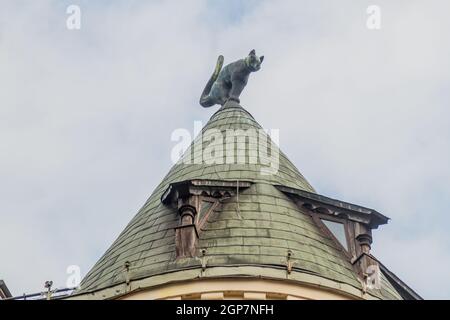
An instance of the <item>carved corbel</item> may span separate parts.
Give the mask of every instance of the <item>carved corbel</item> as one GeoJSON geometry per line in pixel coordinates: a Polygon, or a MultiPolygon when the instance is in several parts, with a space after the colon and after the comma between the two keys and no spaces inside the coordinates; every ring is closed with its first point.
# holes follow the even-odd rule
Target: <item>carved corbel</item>
{"type": "Polygon", "coordinates": [[[175,228],[175,234],[176,252],[177,258],[194,257],[198,254],[198,245],[199,233],[213,211],[220,205],[220,201],[233,196],[238,193],[240,189],[249,187],[251,183],[247,182],[232,181],[194,180],[188,180],[171,184],[163,194],[161,200],[163,204],[176,208],[179,216],[179,224],[175,228]]]}

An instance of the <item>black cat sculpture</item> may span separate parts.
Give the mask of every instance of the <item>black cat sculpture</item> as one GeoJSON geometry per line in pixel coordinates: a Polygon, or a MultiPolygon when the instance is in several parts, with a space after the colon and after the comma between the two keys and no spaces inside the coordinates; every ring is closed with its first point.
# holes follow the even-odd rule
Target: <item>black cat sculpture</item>
{"type": "Polygon", "coordinates": [[[227,65],[222,69],[224,58],[221,54],[217,59],[216,67],[203,92],[200,99],[200,105],[206,108],[217,104],[224,105],[228,100],[232,100],[238,103],[240,103],[239,97],[247,83],[250,73],[259,70],[264,59],[264,55],[260,57],[256,56],[255,50],[252,50],[246,58],[238,60],[227,65]]]}

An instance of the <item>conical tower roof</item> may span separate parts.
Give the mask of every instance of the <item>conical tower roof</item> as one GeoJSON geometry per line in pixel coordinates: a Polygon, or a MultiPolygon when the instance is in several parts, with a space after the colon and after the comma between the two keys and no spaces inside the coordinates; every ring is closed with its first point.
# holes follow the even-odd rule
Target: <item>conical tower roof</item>
{"type": "MultiPolygon", "coordinates": [[[[131,280],[148,279],[149,285],[158,285],[166,282],[187,280],[202,277],[227,277],[231,276],[262,277],[298,281],[316,286],[325,286],[355,296],[361,295],[362,286],[351,260],[343,254],[342,250],[330,236],[321,230],[306,211],[279,188],[290,189],[316,200],[321,197],[281,151],[276,174],[262,174],[263,165],[259,164],[196,163],[188,164],[181,162],[175,164],[144,205],[111,246],[83,279],[78,294],[94,292],[131,280]],[[191,180],[233,182],[249,182],[248,186],[221,201],[221,206],[211,211],[198,232],[198,253],[193,257],[177,257],[175,230],[180,218],[177,209],[163,202],[171,187],[179,183],[191,180]],[[291,266],[292,272],[286,273],[286,264],[291,266]]],[[[247,111],[234,102],[226,102],[211,118],[201,132],[205,133],[212,131],[224,133],[229,129],[258,130],[262,128],[247,111]]],[[[399,299],[400,295],[383,276],[383,290],[374,292],[373,297],[399,299]]],[[[245,144],[246,152],[262,146],[249,142],[245,144]]],[[[186,152],[193,155],[193,147],[186,152]]]]}
{"type": "Polygon", "coordinates": [[[263,164],[259,161],[253,161],[254,164],[247,158],[244,163],[238,162],[236,158],[237,150],[235,150],[235,158],[228,165],[224,155],[223,164],[213,163],[208,165],[206,159],[200,159],[200,165],[197,160],[198,156],[195,151],[194,145],[199,143],[200,136],[204,138],[203,148],[206,152],[207,145],[212,146],[216,145],[216,141],[210,141],[210,137],[216,132],[220,132],[224,138],[223,141],[218,142],[225,152],[226,146],[225,136],[227,135],[227,130],[231,130],[238,134],[240,129],[243,132],[254,132],[256,135],[263,134],[265,139],[259,139],[256,144],[248,141],[245,147],[245,153],[248,155],[253,151],[256,156],[262,149],[269,149],[270,154],[271,140],[249,112],[236,103],[232,102],[228,102],[214,114],[202,130],[202,136],[199,135],[189,149],[185,152],[184,159],[190,157],[192,165],[187,164],[181,161],[173,167],[160,185],[164,188],[169,183],[191,179],[219,180],[232,181],[240,180],[247,181],[268,183],[276,185],[283,185],[311,192],[315,192],[313,188],[298,170],[280,150],[279,157],[275,175],[267,171],[271,168],[269,164],[263,164]]]}

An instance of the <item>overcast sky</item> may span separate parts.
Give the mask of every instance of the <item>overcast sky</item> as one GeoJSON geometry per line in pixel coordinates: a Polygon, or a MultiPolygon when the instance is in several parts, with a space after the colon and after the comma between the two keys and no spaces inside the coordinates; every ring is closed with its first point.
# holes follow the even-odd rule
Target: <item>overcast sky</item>
{"type": "Polygon", "coordinates": [[[226,63],[243,57],[253,48],[265,57],[262,69],[252,76],[241,98],[242,104],[264,128],[280,128],[280,147],[320,194],[373,208],[393,219],[374,233],[373,254],[424,298],[450,298],[450,96],[450,36],[450,1],[361,1],[203,1],[32,1],[0,0],[0,276],[15,295],[43,290],[43,281],[52,279],[58,287],[65,287],[68,265],[79,265],[84,276],[145,201],[171,166],[172,132],[179,127],[192,131],[195,119],[205,123],[217,108],[203,109],[198,105],[198,98],[213,69],[218,54],[224,54],[226,63]],[[68,30],[66,9],[71,3],[81,7],[81,30],[68,30]],[[367,29],[367,7],[374,4],[381,8],[381,30],[367,29]]]}

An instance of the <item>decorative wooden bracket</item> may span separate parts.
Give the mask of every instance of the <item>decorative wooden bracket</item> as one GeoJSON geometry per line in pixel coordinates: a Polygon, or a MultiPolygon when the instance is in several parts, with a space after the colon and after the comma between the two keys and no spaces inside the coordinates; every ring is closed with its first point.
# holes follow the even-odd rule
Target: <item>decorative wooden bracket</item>
{"type": "Polygon", "coordinates": [[[291,274],[293,266],[293,261],[291,259],[292,255],[292,251],[290,250],[288,250],[286,258],[286,263],[287,273],[288,275],[291,274]]]}
{"type": "Polygon", "coordinates": [[[198,255],[198,244],[199,234],[212,212],[216,211],[222,200],[232,197],[241,190],[250,186],[252,182],[242,181],[226,181],[204,180],[189,180],[171,184],[162,195],[161,200],[163,204],[177,208],[179,217],[179,225],[175,227],[176,247],[177,258],[194,257],[198,255]]]}

